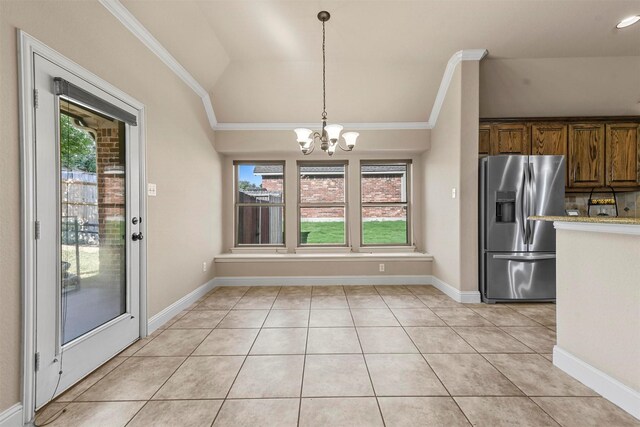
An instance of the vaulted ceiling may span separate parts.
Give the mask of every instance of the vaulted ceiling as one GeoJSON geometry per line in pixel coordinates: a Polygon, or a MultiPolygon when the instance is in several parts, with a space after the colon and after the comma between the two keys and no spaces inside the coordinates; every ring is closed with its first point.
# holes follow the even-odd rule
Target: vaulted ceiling
{"type": "Polygon", "coordinates": [[[196,79],[209,92],[218,122],[317,122],[321,112],[321,25],[315,16],[319,10],[329,10],[332,19],[327,23],[327,108],[330,118],[344,122],[405,122],[427,121],[447,63],[452,54],[462,49],[487,48],[490,58],[534,58],[640,56],[640,28],[615,29],[616,23],[626,16],[640,13],[640,3],[636,0],[525,0],[321,1],[256,1],[122,0],[123,4],[196,79]]]}

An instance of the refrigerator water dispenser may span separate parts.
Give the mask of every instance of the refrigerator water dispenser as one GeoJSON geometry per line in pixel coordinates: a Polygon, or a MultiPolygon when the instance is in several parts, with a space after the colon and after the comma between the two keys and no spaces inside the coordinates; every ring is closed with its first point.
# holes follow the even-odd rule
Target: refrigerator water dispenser
{"type": "Polygon", "coordinates": [[[516,191],[497,191],[496,194],[496,222],[501,223],[511,223],[515,222],[515,215],[516,191]]]}

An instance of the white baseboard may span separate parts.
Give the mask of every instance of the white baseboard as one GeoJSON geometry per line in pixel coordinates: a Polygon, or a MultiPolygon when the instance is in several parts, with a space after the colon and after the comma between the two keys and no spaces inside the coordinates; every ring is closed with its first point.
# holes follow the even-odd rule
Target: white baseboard
{"type": "Polygon", "coordinates": [[[553,364],[557,367],[582,383],[595,391],[636,418],[640,419],[640,392],[629,387],[605,373],[555,345],[553,351],[553,364]]]}
{"type": "Polygon", "coordinates": [[[216,285],[216,279],[212,279],[206,283],[167,307],[157,314],[148,319],[148,334],[152,333],[175,316],[213,289],[216,285]]]}
{"type": "Polygon", "coordinates": [[[461,291],[449,284],[441,280],[434,276],[429,276],[431,280],[430,284],[438,289],[454,300],[461,303],[481,303],[480,291],[461,291]]]}
{"type": "Polygon", "coordinates": [[[216,286],[300,286],[325,285],[432,285],[443,292],[455,301],[463,303],[480,303],[480,295],[479,291],[461,291],[431,275],[391,275],[385,276],[377,275],[375,276],[258,276],[236,277],[216,277],[214,281],[216,286]]]}
{"type": "Polygon", "coordinates": [[[21,427],[24,425],[23,418],[23,406],[19,403],[14,405],[6,410],[0,413],[0,427],[21,427]]]}

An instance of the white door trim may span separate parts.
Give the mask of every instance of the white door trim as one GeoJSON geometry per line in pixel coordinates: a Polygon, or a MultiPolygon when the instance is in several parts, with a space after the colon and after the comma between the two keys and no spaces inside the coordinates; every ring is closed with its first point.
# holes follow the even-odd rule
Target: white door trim
{"type": "MultiPolygon", "coordinates": [[[[102,79],[21,30],[17,30],[18,34],[19,92],[21,167],[21,272],[23,321],[22,370],[22,395],[23,419],[25,424],[33,420],[35,405],[35,291],[36,287],[35,278],[35,165],[34,135],[35,123],[34,119],[33,54],[37,54],[107,92],[138,110],[139,122],[137,128],[139,133],[140,149],[140,214],[143,218],[142,233],[147,236],[146,184],[145,159],[145,106],[141,103],[102,79]]],[[[144,337],[147,333],[146,286],[146,239],[140,242],[140,336],[144,337]]]]}

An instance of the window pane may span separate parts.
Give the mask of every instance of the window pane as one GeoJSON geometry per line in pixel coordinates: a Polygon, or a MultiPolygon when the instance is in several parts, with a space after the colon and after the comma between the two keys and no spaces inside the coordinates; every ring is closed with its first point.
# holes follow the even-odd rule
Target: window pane
{"type": "Polygon", "coordinates": [[[283,165],[265,164],[238,164],[238,174],[237,203],[283,203],[283,165]]]}
{"type": "Polygon", "coordinates": [[[300,203],[330,203],[334,202],[341,203],[345,202],[345,165],[323,165],[319,166],[304,166],[300,167],[300,203]]]}
{"type": "Polygon", "coordinates": [[[126,172],[126,124],[116,119],[108,120],[86,108],[67,100],[60,99],[60,138],[59,142],[60,180],[60,249],[61,299],[64,309],[62,343],[66,344],[125,313],[127,300],[126,229],[125,220],[128,216],[126,202],[127,177],[126,172]]]}
{"type": "Polygon", "coordinates": [[[300,242],[302,245],[307,244],[315,245],[316,244],[337,244],[341,245],[345,244],[345,209],[342,207],[325,207],[321,208],[300,208],[300,242]]]}
{"type": "Polygon", "coordinates": [[[362,207],[362,220],[363,244],[367,245],[378,244],[407,244],[407,210],[406,206],[378,206],[374,207],[362,207]]]}
{"type": "Polygon", "coordinates": [[[368,165],[361,165],[362,199],[362,203],[405,203],[407,198],[406,191],[407,164],[394,164],[380,165],[382,164],[368,165]]]}
{"type": "Polygon", "coordinates": [[[238,209],[237,221],[238,245],[249,244],[284,244],[284,216],[283,207],[261,206],[240,206],[238,209]]]}

